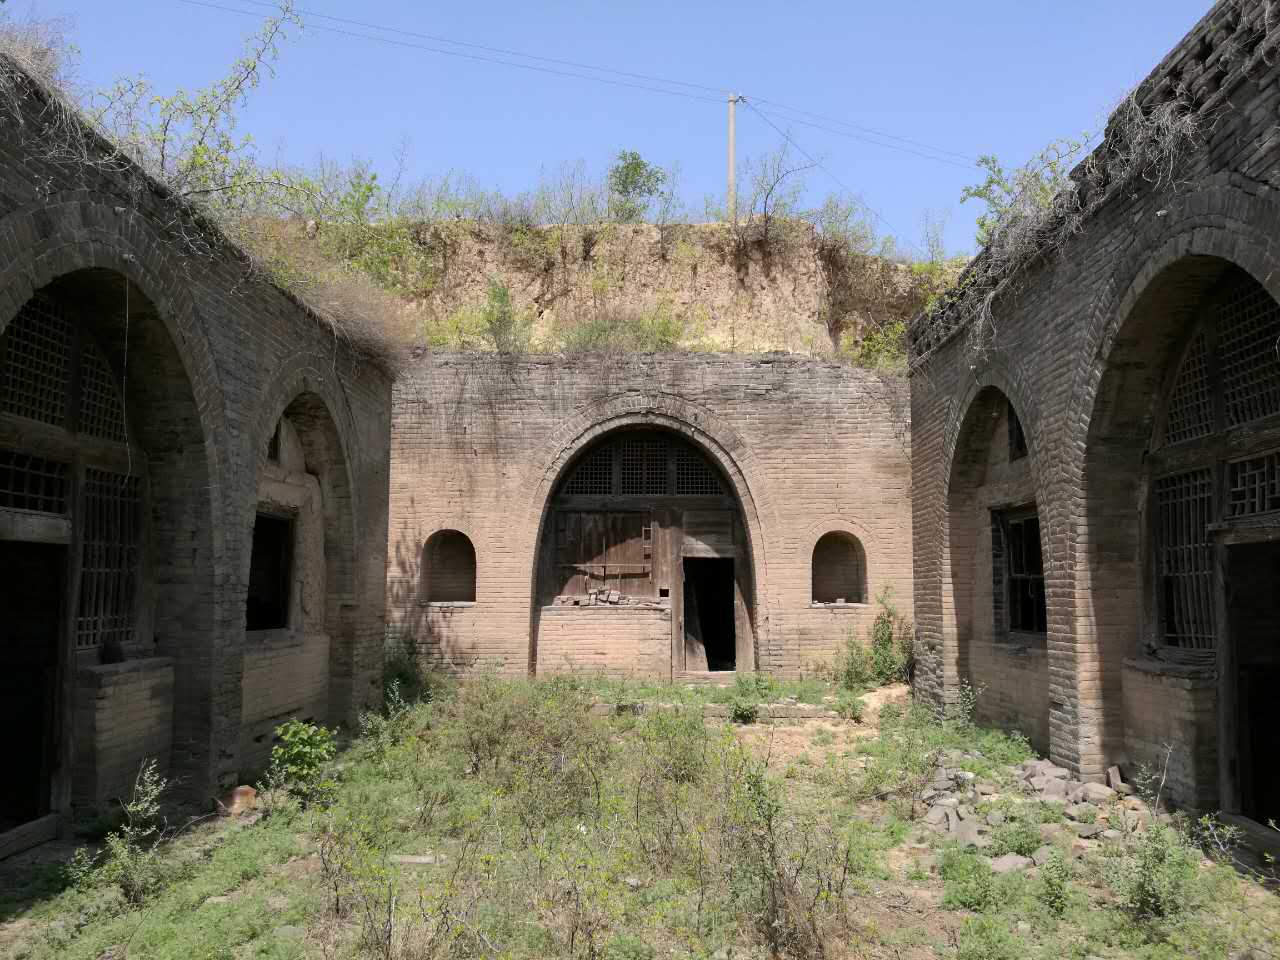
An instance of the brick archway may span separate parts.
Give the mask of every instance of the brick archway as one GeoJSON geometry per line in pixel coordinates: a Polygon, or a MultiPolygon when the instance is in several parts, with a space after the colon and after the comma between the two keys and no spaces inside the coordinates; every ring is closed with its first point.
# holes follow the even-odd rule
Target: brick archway
{"type": "Polygon", "coordinates": [[[536,556],[544,537],[551,495],[566,469],[581,453],[607,435],[626,429],[646,428],[665,431],[688,440],[723,472],[737,501],[747,535],[752,589],[750,614],[754,636],[754,670],[768,660],[769,642],[768,619],[765,604],[767,567],[761,514],[769,508],[754,492],[764,486],[751,480],[759,472],[749,449],[738,434],[705,409],[672,395],[627,394],[584,407],[543,445],[543,454],[531,459],[525,486],[531,491],[525,507],[527,519],[522,528],[534,534],[525,554],[531,558],[529,637],[529,665],[536,663],[539,615],[536,556]]]}

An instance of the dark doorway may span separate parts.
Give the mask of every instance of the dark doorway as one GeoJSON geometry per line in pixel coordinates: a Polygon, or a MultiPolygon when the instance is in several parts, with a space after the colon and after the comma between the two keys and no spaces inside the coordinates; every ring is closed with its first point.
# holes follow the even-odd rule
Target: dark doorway
{"type": "Polygon", "coordinates": [[[7,746],[5,786],[0,792],[0,833],[49,813],[51,775],[54,765],[56,718],[56,682],[66,556],[64,546],[0,540],[0,692],[0,725],[14,733],[7,746]]]}
{"type": "Polygon", "coordinates": [[[684,624],[686,659],[686,670],[732,671],[736,669],[736,649],[734,563],[733,558],[685,558],[683,562],[684,578],[684,624]]]}
{"type": "Polygon", "coordinates": [[[1257,822],[1280,821],[1280,768],[1274,762],[1274,732],[1280,728],[1280,699],[1275,695],[1280,686],[1280,542],[1231,546],[1228,550],[1227,576],[1231,642],[1234,646],[1237,669],[1237,713],[1239,736],[1239,760],[1238,779],[1241,813],[1257,822]]]}
{"type": "Polygon", "coordinates": [[[294,528],[292,519],[263,513],[256,516],[253,533],[249,584],[246,605],[246,630],[251,631],[288,628],[289,624],[294,528]]]}

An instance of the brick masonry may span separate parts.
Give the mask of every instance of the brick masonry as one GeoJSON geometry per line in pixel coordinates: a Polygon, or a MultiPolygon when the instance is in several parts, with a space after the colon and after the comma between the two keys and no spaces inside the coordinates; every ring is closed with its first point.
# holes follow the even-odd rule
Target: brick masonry
{"type": "Polygon", "coordinates": [[[876,608],[871,603],[833,607],[811,605],[811,554],[820,536],[834,529],[857,537],[865,550],[870,597],[887,588],[904,608],[911,594],[908,448],[904,386],[899,381],[829,363],[783,355],[505,356],[440,354],[424,357],[397,382],[394,399],[387,616],[393,633],[421,659],[463,670],[487,662],[517,673],[529,671],[535,634],[538,671],[561,670],[567,662],[585,669],[671,676],[669,612],[629,607],[532,609],[536,548],[548,498],[569,459],[595,440],[621,427],[655,427],[689,438],[720,467],[737,494],[752,558],[756,666],[779,676],[795,676],[807,662],[828,659],[847,636],[865,637],[876,608]],[[477,571],[474,605],[423,603],[421,561],[424,544],[438,530],[460,530],[475,546],[477,571]]]}
{"type": "MultiPolygon", "coordinates": [[[[47,125],[48,102],[31,90],[0,104],[0,333],[35,292],[52,289],[80,304],[119,379],[129,344],[125,412],[133,426],[131,440],[148,467],[150,491],[149,579],[143,591],[151,630],[128,647],[125,665],[81,668],[73,684],[76,720],[59,750],[59,770],[72,770],[76,800],[90,805],[113,797],[142,753],[162,757],[186,794],[201,804],[251,771],[241,730],[282,709],[281,687],[294,684],[297,709],[324,702],[323,717],[351,727],[360,709],[380,702],[391,377],[288,294],[253,276],[242,256],[214,236],[207,247],[189,238],[211,238],[204,225],[152,183],[107,162],[90,136],[87,163],[66,160],[47,125]],[[308,445],[306,471],[318,475],[326,505],[326,584],[323,625],[328,644],[311,646],[301,662],[288,661],[288,651],[246,644],[245,603],[251,536],[268,439],[287,408],[308,445]],[[255,686],[263,668],[276,671],[266,690],[255,686]],[[321,673],[329,687],[323,698],[314,693],[321,673]]],[[[69,810],[69,795],[54,796],[55,809],[69,810]]]]}
{"type": "Polygon", "coordinates": [[[1114,195],[1060,251],[1032,268],[993,306],[995,342],[975,350],[966,326],[931,341],[918,321],[912,332],[919,351],[912,383],[914,581],[922,692],[935,701],[954,700],[967,674],[984,686],[991,716],[1047,742],[1052,759],[1082,776],[1098,780],[1111,762],[1134,769],[1172,742],[1171,779],[1175,803],[1210,808],[1218,804],[1218,682],[1212,669],[1192,678],[1144,653],[1153,633],[1151,588],[1143,572],[1144,451],[1149,448],[1157,400],[1189,312],[1228,265],[1243,269],[1277,297],[1280,281],[1274,238],[1280,234],[1280,140],[1273,135],[1280,102],[1280,16],[1273,2],[1218,3],[1135,92],[1147,107],[1184,88],[1205,121],[1203,142],[1179,163],[1172,188],[1138,184],[1114,195]],[[990,619],[990,546],[980,536],[990,485],[971,463],[999,442],[986,426],[992,398],[1007,398],[1019,414],[1030,445],[1026,491],[1039,509],[1048,601],[1048,637],[1044,652],[1019,659],[992,650],[982,619],[990,619]]]}

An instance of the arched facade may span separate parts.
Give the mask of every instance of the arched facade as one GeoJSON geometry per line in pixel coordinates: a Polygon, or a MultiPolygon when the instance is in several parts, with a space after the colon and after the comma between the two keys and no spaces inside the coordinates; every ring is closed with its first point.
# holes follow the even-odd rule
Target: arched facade
{"type": "Polygon", "coordinates": [[[543,674],[564,669],[595,669],[666,677],[755,670],[756,650],[753,626],[754,570],[743,512],[729,479],[704,449],[671,430],[615,428],[574,453],[557,479],[544,510],[538,553],[532,637],[532,669],[543,674]]]}
{"type": "MultiPolygon", "coordinates": [[[[328,653],[329,717],[347,723],[380,696],[390,383],[385,371],[348,345],[286,293],[249,274],[242,254],[146,178],[118,161],[67,165],[49,149],[46,93],[16,77],[0,110],[12,137],[0,161],[0,377],[7,398],[0,424],[0,561],[29,579],[31,590],[0,590],[0,622],[39,649],[32,663],[11,664],[40,701],[28,701],[21,747],[23,809],[0,812],[0,850],[13,852],[127,796],[141,763],[150,759],[173,784],[172,795],[204,813],[220,793],[255,774],[244,744],[246,657],[260,648],[245,642],[255,524],[265,446],[287,405],[298,438],[309,473],[320,473],[324,555],[311,582],[321,584],[323,602],[309,608],[306,590],[291,595],[308,616],[341,636],[328,653]],[[307,379],[328,412],[326,427],[305,395],[307,379]],[[345,560],[330,562],[330,545],[341,543],[345,560]],[[313,472],[312,456],[330,460],[313,472]]],[[[266,665],[272,697],[292,682],[288,663],[266,665]]],[[[282,611],[255,607],[255,623],[280,623],[282,611]]]]}
{"type": "MultiPolygon", "coordinates": [[[[965,613],[964,581],[985,575],[985,561],[965,556],[963,453],[971,408],[991,386],[1012,400],[1028,440],[1030,481],[1038,516],[1046,598],[1045,684],[1035,710],[1047,712],[1048,756],[1084,780],[1131,779],[1143,764],[1166,770],[1165,798],[1180,806],[1262,819],[1278,794],[1251,758],[1250,731],[1270,727],[1252,683],[1267,683],[1270,651],[1258,638],[1280,620],[1257,581],[1270,577],[1275,510],[1267,490],[1276,440],[1272,393],[1280,374],[1274,351],[1278,267],[1272,240],[1280,226],[1280,210],[1265,185],[1274,174],[1276,156],[1251,152],[1257,119],[1275,107],[1276,94],[1263,79],[1274,69],[1258,47],[1263,4],[1218,5],[1134,93],[1147,106],[1181,83],[1194,111],[1213,117],[1212,132],[1180,156],[1170,177],[1155,187],[1149,180],[1115,192],[1060,249],[1010,280],[983,315],[987,338],[969,338],[968,316],[933,340],[918,326],[912,401],[916,595],[922,691],[938,701],[953,699],[964,675],[983,680],[994,674],[977,669],[978,644],[963,648],[965,613]],[[1209,85],[1197,79],[1207,51],[1244,39],[1257,54],[1215,72],[1209,85]]],[[[994,721],[1025,730],[1033,719],[1029,705],[994,721]]],[[[999,703],[979,699],[979,710],[999,712],[999,703]]]]}
{"type": "Polygon", "coordinates": [[[394,404],[388,616],[391,641],[417,661],[461,672],[487,667],[520,674],[574,670],[664,678],[705,675],[724,680],[729,668],[793,677],[835,657],[850,637],[865,637],[878,610],[873,602],[813,603],[813,547],[825,532],[856,537],[866,557],[863,601],[886,595],[901,606],[910,593],[906,453],[887,398],[898,386],[863,371],[798,357],[703,355],[521,357],[437,353],[416,362],[399,381],[394,404]],[[475,604],[435,604],[423,592],[422,556],[429,537],[438,530],[458,530],[474,544],[480,573],[475,604]],[[732,622],[732,656],[708,646],[709,631],[725,637],[732,622]],[[594,462],[600,487],[577,486],[577,471],[594,462]],[[714,486],[683,486],[681,469],[695,469],[714,486]],[[685,596],[685,586],[704,572],[703,593],[685,596]],[[641,484],[623,487],[624,460],[641,484]],[[583,572],[557,578],[560,563],[583,572]],[[686,615],[698,603],[697,624],[686,615]]]}
{"type": "Polygon", "coordinates": [[[815,604],[861,604],[867,602],[866,587],[866,555],[860,540],[852,534],[841,531],[831,531],[823,534],[814,545],[811,564],[811,601],[815,604]]]}

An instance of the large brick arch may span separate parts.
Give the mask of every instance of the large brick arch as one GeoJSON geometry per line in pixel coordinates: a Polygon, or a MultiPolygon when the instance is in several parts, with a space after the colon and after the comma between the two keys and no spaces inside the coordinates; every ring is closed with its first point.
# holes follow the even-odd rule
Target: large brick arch
{"type": "Polygon", "coordinates": [[[1222,175],[1195,191],[1177,197],[1133,239],[1094,302],[1083,330],[1067,413],[1063,448],[1082,452],[1061,464],[1058,501],[1075,505],[1063,555],[1076,627],[1071,642],[1077,660],[1075,741],[1063,757],[1087,777],[1099,778],[1108,764],[1124,757],[1126,739],[1121,671],[1124,659],[1135,653],[1146,603],[1140,555],[1144,535],[1135,513],[1142,481],[1141,452],[1146,448],[1163,375],[1174,358],[1160,354],[1173,328],[1185,322],[1176,311],[1191,304],[1216,265],[1240,267],[1280,300],[1279,262],[1269,251],[1269,241],[1280,229],[1280,205],[1259,199],[1255,186],[1237,175],[1222,175]],[[1143,369],[1150,384],[1141,391],[1122,386],[1126,370],[1143,369]]]}
{"type": "Polygon", "coordinates": [[[625,393],[583,407],[543,444],[539,453],[531,458],[523,486],[528,492],[521,529],[533,533],[524,551],[530,563],[530,665],[535,662],[538,625],[537,568],[536,555],[543,537],[551,493],[567,466],[584,450],[605,435],[624,428],[647,427],[669,431],[687,439],[719,466],[734,490],[747,531],[753,584],[751,618],[754,628],[756,665],[764,661],[769,647],[768,617],[765,602],[768,571],[764,530],[775,526],[764,491],[763,473],[743,438],[706,408],[671,394],[625,393]]]}
{"type": "Polygon", "coordinates": [[[142,344],[150,335],[164,341],[181,369],[202,453],[202,463],[183,465],[179,459],[160,469],[181,471],[168,485],[179,502],[171,518],[175,528],[162,534],[168,542],[193,541],[203,548],[188,559],[189,588],[179,576],[157,593],[160,650],[177,656],[177,704],[174,721],[174,768],[188,794],[200,797],[235,761],[219,746],[235,741],[238,725],[239,662],[230,647],[235,637],[226,587],[227,571],[219,560],[227,552],[225,467],[226,407],[211,347],[192,296],[182,281],[184,265],[172,257],[154,223],[128,209],[102,203],[79,192],[55,195],[47,201],[20,208],[0,220],[0,333],[33,294],[57,281],[99,272],[121,277],[145,298],[153,325],[137,332],[142,344]],[[195,530],[184,528],[194,518],[195,530]]]}
{"type": "MultiPolygon", "coordinates": [[[[254,408],[258,413],[246,432],[240,461],[251,466],[250,489],[246,490],[236,517],[241,529],[252,531],[257,505],[256,484],[266,462],[266,444],[276,424],[285,413],[308,422],[295,422],[310,467],[318,469],[325,494],[330,500],[325,509],[325,630],[330,636],[330,720],[354,726],[360,711],[367,707],[359,678],[369,670],[361,661],[362,646],[352,631],[369,593],[359,558],[361,494],[353,479],[353,465],[362,454],[347,393],[332,369],[332,359],[308,352],[293,355],[266,384],[254,408]]],[[[249,578],[250,551],[244,551],[238,572],[237,591],[242,605],[249,578]]]]}

